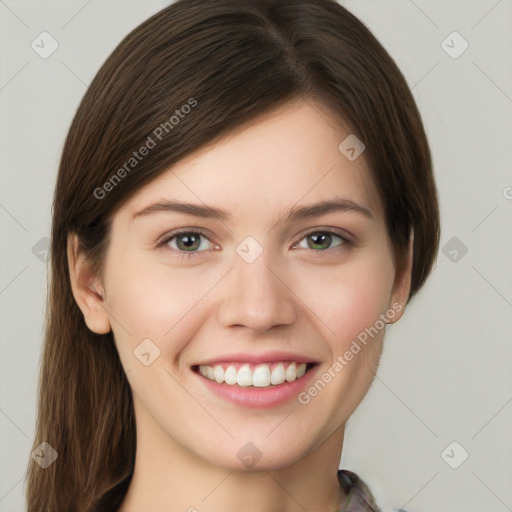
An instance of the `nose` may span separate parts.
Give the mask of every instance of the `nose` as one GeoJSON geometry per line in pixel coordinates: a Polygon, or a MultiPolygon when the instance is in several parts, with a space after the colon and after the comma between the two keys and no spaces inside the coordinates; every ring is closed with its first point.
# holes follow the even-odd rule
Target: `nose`
{"type": "Polygon", "coordinates": [[[244,326],[256,331],[262,332],[273,327],[292,324],[296,320],[297,312],[297,299],[293,292],[293,284],[290,280],[290,276],[267,258],[267,253],[264,251],[252,264],[235,254],[233,262],[234,266],[225,278],[222,289],[223,299],[218,312],[220,324],[225,327],[236,326],[244,326]]]}

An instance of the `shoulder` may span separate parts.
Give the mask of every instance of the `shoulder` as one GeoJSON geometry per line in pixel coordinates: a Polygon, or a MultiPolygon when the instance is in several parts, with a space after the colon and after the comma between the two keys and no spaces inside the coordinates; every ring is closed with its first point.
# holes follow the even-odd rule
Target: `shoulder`
{"type": "Polygon", "coordinates": [[[374,495],[367,484],[355,473],[351,471],[343,469],[338,471],[338,477],[340,484],[347,494],[347,498],[339,512],[408,512],[407,510],[390,507],[388,504],[378,503],[374,495]]]}

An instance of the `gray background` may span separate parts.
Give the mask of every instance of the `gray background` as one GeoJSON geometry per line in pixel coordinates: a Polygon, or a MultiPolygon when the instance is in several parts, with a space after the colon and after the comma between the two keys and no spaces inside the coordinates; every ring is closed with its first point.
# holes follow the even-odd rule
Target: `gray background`
{"type": "MultiPolygon", "coordinates": [[[[399,323],[388,327],[380,370],[371,390],[348,423],[341,466],[361,474],[382,502],[405,507],[411,512],[496,511],[512,510],[512,239],[510,235],[512,223],[512,0],[387,0],[354,0],[341,2],[366,23],[399,64],[421,109],[431,145],[440,197],[442,224],[441,249],[434,272],[399,323]],[[466,40],[470,47],[460,55],[466,40]],[[463,463],[464,450],[469,456],[463,463]]],[[[0,204],[1,245],[0,302],[2,349],[0,411],[0,512],[16,512],[24,509],[24,474],[35,429],[36,388],[43,328],[46,281],[45,251],[50,230],[52,197],[62,144],[78,103],[102,62],[131,29],[170,2],[164,1],[58,1],[0,0],[1,39],[0,90],[1,123],[0,127],[1,171],[0,204]],[[44,60],[30,45],[40,42],[44,30],[58,42],[58,49],[44,60]]],[[[51,40],[45,40],[46,52],[51,40]]]]}

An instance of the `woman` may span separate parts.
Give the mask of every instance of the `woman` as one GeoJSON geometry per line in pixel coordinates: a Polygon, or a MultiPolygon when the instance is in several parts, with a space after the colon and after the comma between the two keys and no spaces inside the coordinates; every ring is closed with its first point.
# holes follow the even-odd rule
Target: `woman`
{"type": "Polygon", "coordinates": [[[66,138],[55,191],[51,251],[51,277],[34,452],[28,468],[28,511],[211,511],[380,510],[365,482],[349,470],[338,471],[346,422],[371,386],[382,350],[385,325],[397,321],[432,269],[439,242],[439,211],[430,153],[420,116],[405,80],[388,54],[361,22],[332,0],[179,0],[135,28],[110,55],[85,94],[66,138]]]}

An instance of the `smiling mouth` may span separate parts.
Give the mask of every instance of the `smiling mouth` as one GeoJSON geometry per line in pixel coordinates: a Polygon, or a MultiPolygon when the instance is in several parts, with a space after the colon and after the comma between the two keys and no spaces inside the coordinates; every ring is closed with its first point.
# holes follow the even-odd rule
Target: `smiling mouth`
{"type": "Polygon", "coordinates": [[[191,368],[208,380],[231,386],[263,388],[278,386],[287,382],[289,383],[301,378],[317,364],[313,363],[301,363],[293,361],[256,364],[246,363],[229,363],[210,365],[196,365],[191,368]]]}

